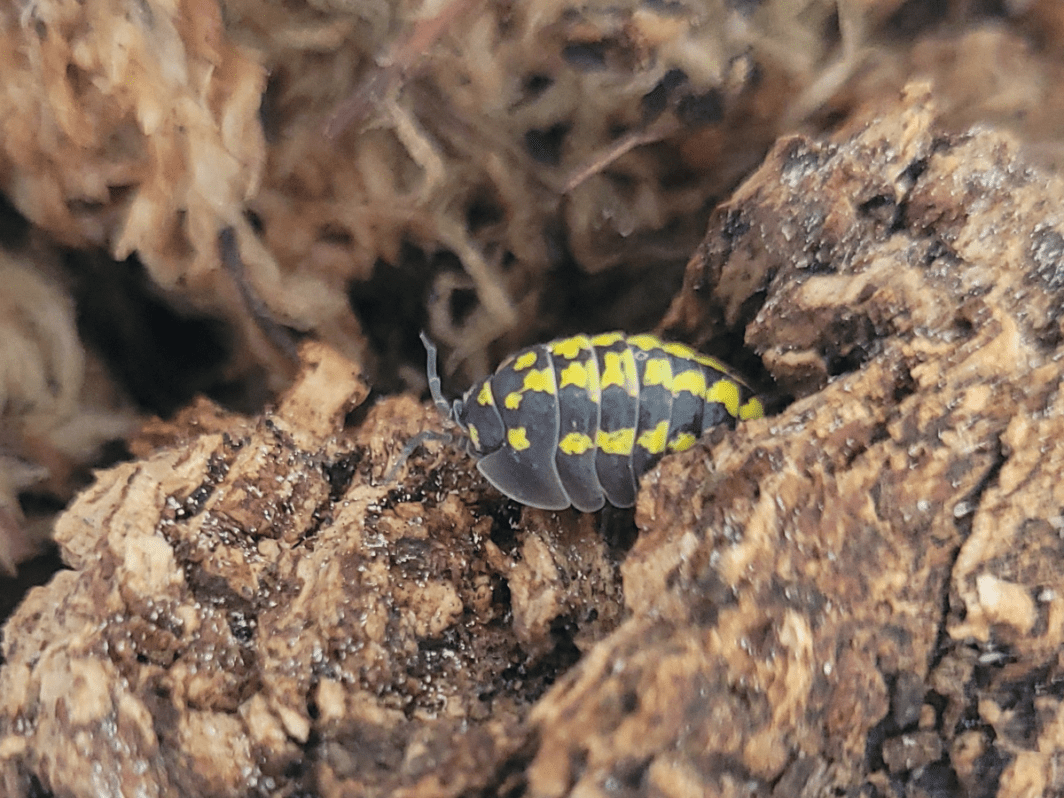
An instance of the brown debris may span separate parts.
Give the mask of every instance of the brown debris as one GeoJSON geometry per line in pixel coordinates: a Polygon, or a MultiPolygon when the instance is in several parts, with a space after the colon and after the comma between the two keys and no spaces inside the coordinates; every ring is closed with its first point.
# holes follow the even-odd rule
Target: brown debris
{"type": "Polygon", "coordinates": [[[913,87],[903,112],[871,114],[834,142],[782,140],[759,171],[720,210],[666,324],[695,341],[715,335],[714,322],[746,326],[748,343],[761,353],[778,388],[799,398],[784,411],[666,462],[639,499],[640,538],[623,567],[630,619],[536,707],[532,717],[542,743],[529,770],[531,793],[545,795],[608,793],[610,783],[628,783],[637,793],[827,795],[873,785],[882,794],[1028,795],[1060,789],[1053,763],[1064,709],[1056,689],[1064,628],[1055,617],[1062,584],[1058,447],[1061,431],[1056,227],[1044,210],[1058,204],[1064,184],[1020,163],[1010,140],[987,132],[951,137],[935,131],[927,89],[913,87]]]}
{"type": "MultiPolygon", "coordinates": [[[[905,2],[853,3],[729,4],[701,17],[684,6],[490,5],[451,30],[432,27],[443,5],[237,2],[175,4],[49,1],[0,17],[3,186],[35,221],[65,242],[137,249],[157,283],[251,323],[237,298],[248,287],[285,323],[329,341],[304,346],[297,383],[263,416],[239,416],[203,399],[131,441],[137,460],[107,469],[62,517],[56,536],[69,569],[29,595],[4,628],[0,672],[0,795],[292,795],[1040,795],[1064,792],[1057,762],[1064,738],[1060,351],[1064,184],[1054,175],[1057,66],[1013,28],[994,24],[876,48],[867,45],[880,24],[903,39],[905,2]],[[547,235],[559,223],[577,271],[626,285],[616,307],[651,294],[710,209],[784,127],[839,127],[832,137],[790,134],[717,211],[660,330],[728,357],[729,346],[778,410],[767,418],[715,433],[647,476],[637,510],[640,538],[623,559],[592,516],[523,510],[490,489],[456,447],[428,441],[385,482],[404,445],[439,419],[407,395],[364,407],[373,364],[360,328],[372,312],[383,317],[378,356],[398,370],[397,341],[423,310],[455,363],[486,369],[492,341],[553,326],[541,298],[566,299],[547,235]],[[372,295],[356,321],[345,299],[349,281],[376,276],[395,263],[392,294],[417,295],[408,318],[372,295]],[[319,133],[344,96],[363,87],[380,105],[332,142],[319,133]],[[230,224],[247,267],[243,288],[217,269],[217,234],[230,224]],[[655,121],[644,118],[642,101],[684,70],[655,121]],[[115,79],[110,41],[129,47],[126,81],[115,79]],[[451,252],[452,268],[405,256],[411,242],[426,253],[451,252]],[[883,103],[916,71],[936,78],[883,103]],[[257,118],[267,70],[273,78],[262,132],[257,118]],[[471,313],[452,319],[452,298],[473,294],[471,313]],[[1017,139],[968,124],[989,119],[1011,127],[1017,139]],[[376,59],[403,52],[398,71],[376,59]],[[433,41],[423,54],[402,43],[433,41]]],[[[1,495],[0,542],[20,546],[11,508],[29,475],[11,469],[1,495]]],[[[1033,2],[1014,12],[1020,23],[1060,30],[1053,4],[1033,2]]],[[[622,323],[604,299],[586,319],[622,323]]],[[[61,399],[76,381],[37,379],[61,399]]],[[[69,311],[47,330],[70,335],[69,311]]],[[[24,339],[51,352],[49,335],[24,339]]]]}
{"type": "Polygon", "coordinates": [[[0,575],[13,574],[20,563],[41,553],[51,536],[50,515],[26,516],[18,496],[31,488],[65,502],[88,480],[87,470],[104,443],[127,434],[135,417],[115,396],[108,381],[100,373],[99,365],[84,352],[76,330],[74,306],[54,267],[39,252],[25,251],[16,255],[0,249],[0,575]]]}
{"type": "Polygon", "coordinates": [[[72,567],[30,597],[6,627],[0,686],[0,782],[11,795],[28,795],[32,782],[61,794],[103,777],[124,789],[164,795],[312,790],[324,796],[486,793],[719,795],[946,794],[1019,796],[1059,790],[1054,758],[1061,745],[1060,651],[1064,648],[1061,488],[1058,268],[1062,238],[1045,209],[1059,205],[1064,183],[1021,162],[1010,139],[986,131],[956,136],[937,130],[927,88],[915,85],[897,107],[877,110],[830,142],[791,137],[717,214],[668,321],[692,340],[712,338],[720,318],[743,327],[779,389],[796,397],[780,414],[714,434],[649,474],[638,504],[639,539],[619,569],[592,516],[523,511],[488,488],[453,447],[428,442],[403,465],[399,484],[379,483],[406,440],[437,422],[433,409],[403,397],[381,401],[350,431],[342,420],[366,393],[356,368],[321,344],[303,349],[304,373],[276,410],[256,420],[224,415],[203,404],[152,435],[170,446],[105,473],[63,518],[58,538],[72,567]]]}
{"type": "MultiPolygon", "coordinates": [[[[0,14],[0,117],[0,187],[28,219],[68,246],[106,248],[119,260],[135,252],[152,278],[172,299],[224,317],[240,332],[237,365],[264,364],[280,383],[288,374],[254,324],[241,290],[221,266],[215,243],[220,230],[233,227],[245,263],[247,285],[279,323],[316,334],[401,386],[390,361],[410,353],[393,342],[430,321],[434,338],[459,350],[454,359],[472,374],[488,367],[490,343],[541,333],[576,286],[548,279],[571,259],[582,278],[609,272],[617,297],[599,303],[597,326],[642,323],[661,314],[702,231],[708,210],[766,152],[796,88],[810,83],[838,46],[829,31],[837,3],[768,3],[755,14],[737,4],[558,3],[394,2],[280,4],[260,1],[42,0],[0,14]],[[382,320],[345,300],[348,286],[368,283],[387,266],[403,269],[411,259],[418,301],[408,314],[382,320]],[[453,282],[473,297],[469,314],[453,313],[444,296],[453,282]],[[668,274],[667,285],[648,295],[634,277],[668,274]]],[[[874,30],[897,1],[857,14],[874,30]]]]}
{"type": "Polygon", "coordinates": [[[356,367],[325,346],[313,343],[302,350],[303,372],[275,410],[254,421],[222,413],[204,402],[143,438],[166,447],[102,473],[57,525],[57,539],[71,568],[31,595],[5,628],[0,693],[0,791],[24,796],[35,782],[54,794],[83,794],[85,789],[160,795],[244,794],[247,789],[281,795],[313,783],[322,795],[454,794],[493,783],[496,763],[522,750],[521,721],[556,675],[615,626],[620,614],[619,572],[591,517],[539,514],[510,529],[505,500],[468,475],[468,464],[442,463],[439,454],[416,454],[405,467],[405,484],[381,483],[381,476],[406,439],[436,422],[435,411],[404,397],[379,402],[356,431],[343,432],[343,419],[368,393],[356,367]]]}

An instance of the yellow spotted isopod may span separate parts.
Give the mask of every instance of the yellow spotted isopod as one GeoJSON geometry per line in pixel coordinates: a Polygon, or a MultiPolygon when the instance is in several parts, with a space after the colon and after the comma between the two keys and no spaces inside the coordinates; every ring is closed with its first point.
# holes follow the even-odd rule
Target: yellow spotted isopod
{"type": "Polygon", "coordinates": [[[478,470],[503,494],[527,506],[555,511],[572,506],[585,513],[600,510],[607,500],[616,507],[633,506],[639,479],[664,454],[689,449],[705,431],[722,423],[733,427],[738,420],[761,418],[764,406],[749,387],[718,361],[681,344],[664,342],[652,335],[606,334],[573,336],[519,350],[504,361],[494,374],[473,385],[463,397],[450,404],[442,395],[434,345],[422,334],[428,353],[429,387],[437,407],[469,436],[468,450],[478,458],[478,470]]]}

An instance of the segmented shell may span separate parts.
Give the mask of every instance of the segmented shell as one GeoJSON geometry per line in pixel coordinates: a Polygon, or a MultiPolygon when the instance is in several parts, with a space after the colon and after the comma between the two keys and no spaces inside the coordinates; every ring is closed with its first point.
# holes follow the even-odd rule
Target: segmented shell
{"type": "Polygon", "coordinates": [[[714,426],[763,416],[762,402],[725,365],[682,344],[663,342],[654,336],[610,333],[591,336],[579,335],[523,349],[506,358],[494,374],[475,384],[450,407],[440,394],[431,344],[429,376],[435,402],[469,434],[470,450],[478,459],[478,469],[500,492],[527,506],[551,510],[563,509],[571,505],[584,512],[598,511],[607,500],[616,507],[633,506],[639,479],[663,454],[691,448],[703,432],[714,426]]]}

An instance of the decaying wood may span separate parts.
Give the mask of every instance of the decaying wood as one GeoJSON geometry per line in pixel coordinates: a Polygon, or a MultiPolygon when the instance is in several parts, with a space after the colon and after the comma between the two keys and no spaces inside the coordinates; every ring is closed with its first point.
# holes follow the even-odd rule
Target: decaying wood
{"type": "Polygon", "coordinates": [[[406,439],[438,421],[434,411],[404,397],[379,403],[357,430],[343,431],[344,418],[368,393],[354,366],[324,345],[305,346],[303,374],[275,411],[253,420],[227,414],[203,401],[169,424],[155,424],[139,447],[154,453],[105,472],[60,521],[56,536],[72,569],[31,595],[5,630],[4,668],[0,677],[0,784],[5,795],[23,795],[33,779],[58,794],[206,795],[291,790],[296,783],[317,784],[322,794],[381,795],[416,786],[421,794],[451,795],[492,782],[495,763],[523,746],[519,721],[560,671],[616,623],[620,609],[619,572],[591,518],[567,525],[543,513],[535,535],[509,527],[510,505],[455,463],[441,464],[439,451],[411,459],[404,484],[384,484],[381,476],[406,439]],[[467,775],[441,780],[441,772],[467,775]]]}
{"type": "Polygon", "coordinates": [[[33,593],[5,627],[0,687],[0,785],[7,794],[113,794],[522,795],[1033,795],[1061,791],[1064,571],[1061,512],[1064,427],[1060,369],[1064,184],[1024,163],[1010,138],[994,133],[945,134],[936,128],[930,96],[920,86],[827,141],[787,138],[715,216],[663,329],[698,343],[739,327],[768,370],[759,378],[789,400],[774,416],[708,435],[694,450],[668,459],[646,479],[636,513],[641,535],[627,556],[607,546],[591,515],[526,511],[490,491],[457,448],[429,442],[404,465],[396,485],[380,479],[407,439],[438,422],[433,409],[400,396],[351,415],[366,393],[354,366],[321,344],[303,349],[303,374],[275,411],[251,420],[204,404],[145,434],[141,459],[104,472],[63,518],[58,536],[71,569],[33,593]]]}

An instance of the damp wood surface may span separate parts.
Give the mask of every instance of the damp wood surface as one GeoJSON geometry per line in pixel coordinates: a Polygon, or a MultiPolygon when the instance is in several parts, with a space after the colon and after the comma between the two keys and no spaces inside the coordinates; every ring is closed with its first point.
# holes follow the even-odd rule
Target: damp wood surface
{"type": "Polygon", "coordinates": [[[202,401],[133,441],[137,459],[103,472],[62,517],[56,535],[69,568],[32,592],[4,628],[0,691],[0,786],[6,795],[564,795],[1029,796],[1064,791],[1056,761],[1064,744],[1064,552],[1060,297],[1064,282],[1064,183],[1023,159],[1014,140],[1000,132],[945,132],[926,85],[915,84],[826,139],[789,136],[715,214],[660,331],[697,344],[735,326],[766,368],[759,379],[782,398],[774,415],[711,434],[646,475],[634,517],[640,533],[630,549],[611,545],[596,516],[526,510],[492,491],[457,446],[428,441],[404,464],[394,485],[381,478],[412,435],[441,425],[433,407],[402,395],[358,411],[368,391],[359,366],[322,343],[303,346],[301,374],[273,411],[239,416],[202,401]]]}
{"type": "Polygon", "coordinates": [[[1024,2],[569,2],[173,0],[0,0],[0,573],[21,568],[19,586],[0,575],[0,797],[75,796],[1034,796],[1063,794],[1064,717],[1060,355],[1064,252],[1061,56],[1064,16],[1056,0],[1024,2]],[[386,480],[406,443],[441,419],[414,395],[425,385],[421,328],[440,344],[446,390],[453,395],[518,347],[569,333],[650,329],[730,362],[765,396],[769,417],[708,436],[647,474],[632,517],[530,511],[492,490],[457,443],[427,440],[386,480]],[[310,340],[290,362],[262,321],[310,340]],[[242,261],[227,264],[217,242],[226,229],[242,261]],[[64,567],[39,558],[53,536],[64,567]]]}
{"type": "MultiPolygon", "coordinates": [[[[418,332],[426,328],[441,347],[445,385],[455,394],[521,346],[579,332],[644,331],[659,325],[712,212],[758,164],[781,135],[829,136],[866,103],[891,97],[914,76],[933,80],[941,130],[958,133],[979,124],[1015,133],[1031,161],[1056,170],[1064,163],[1061,41],[1064,17],[1056,0],[998,3],[957,0],[695,2],[414,0],[279,4],[270,0],[2,0],[0,9],[0,270],[5,288],[0,315],[0,592],[23,593],[27,582],[6,579],[22,564],[48,550],[55,518],[96,469],[121,457],[136,424],[154,413],[169,417],[202,392],[229,408],[253,414],[295,378],[292,339],[314,337],[361,364],[377,392],[417,391],[425,386],[418,332]],[[240,259],[219,251],[222,233],[240,259]]],[[[758,371],[740,328],[718,326],[706,348],[758,371]]]]}
{"type": "Polygon", "coordinates": [[[31,593],[5,631],[0,787],[12,797],[40,787],[56,795],[129,795],[291,794],[311,788],[320,795],[451,794],[485,787],[498,778],[494,766],[525,746],[522,722],[529,708],[579,655],[616,626],[621,612],[619,568],[590,516],[570,525],[541,513],[532,533],[512,525],[520,513],[439,450],[416,459],[402,485],[381,478],[405,442],[421,429],[439,424],[435,410],[406,397],[382,401],[355,430],[343,431],[344,418],[368,393],[354,365],[327,347],[312,344],[303,350],[304,371],[275,411],[256,419],[232,416],[203,401],[172,422],[150,425],[133,447],[151,454],[104,473],[64,517],[56,533],[70,569],[31,593]]]}

